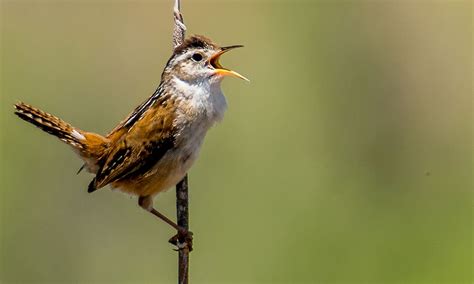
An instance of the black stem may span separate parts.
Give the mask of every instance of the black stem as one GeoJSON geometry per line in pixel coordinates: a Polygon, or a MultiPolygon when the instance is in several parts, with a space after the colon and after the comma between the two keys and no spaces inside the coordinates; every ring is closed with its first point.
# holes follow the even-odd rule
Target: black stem
{"type": "MultiPolygon", "coordinates": [[[[189,214],[188,191],[188,179],[187,174],[176,186],[176,191],[177,223],[179,227],[188,231],[189,229],[189,214]]],[[[189,279],[189,247],[187,243],[186,245],[187,240],[182,236],[178,235],[178,254],[179,252],[178,261],[179,266],[178,269],[178,284],[187,284],[189,279]]]]}
{"type": "MultiPolygon", "coordinates": [[[[186,175],[176,186],[176,191],[177,223],[180,228],[177,235],[178,257],[178,284],[188,284],[189,280],[189,253],[192,249],[192,234],[190,234],[189,229],[188,181],[188,176],[186,175]]],[[[174,0],[174,7],[173,12],[174,18],[173,45],[175,49],[184,42],[186,28],[184,24],[183,17],[180,11],[180,0],[174,0]]]]}

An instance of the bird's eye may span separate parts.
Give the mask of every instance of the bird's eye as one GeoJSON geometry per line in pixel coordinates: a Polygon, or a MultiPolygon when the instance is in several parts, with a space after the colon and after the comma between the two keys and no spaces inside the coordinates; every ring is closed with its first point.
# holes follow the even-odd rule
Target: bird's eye
{"type": "Polygon", "coordinates": [[[195,61],[200,61],[204,58],[203,57],[201,54],[197,53],[196,53],[192,55],[192,59],[195,61]]]}

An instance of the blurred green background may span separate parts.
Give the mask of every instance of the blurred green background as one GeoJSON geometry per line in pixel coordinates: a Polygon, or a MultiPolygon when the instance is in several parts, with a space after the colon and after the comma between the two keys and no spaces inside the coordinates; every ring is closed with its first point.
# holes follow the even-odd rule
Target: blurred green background
{"type": "MultiPolygon", "coordinates": [[[[222,63],[252,79],[250,84],[230,78],[222,84],[230,106],[223,123],[209,132],[200,158],[190,173],[191,227],[195,235],[195,250],[191,256],[191,283],[472,283],[472,194],[473,185],[472,118],[472,3],[468,1],[183,1],[183,11],[189,34],[204,34],[224,45],[243,44],[247,47],[224,56],[222,63]]],[[[75,174],[81,163],[67,146],[13,116],[12,104],[21,100],[48,111],[83,129],[105,134],[155,90],[163,67],[171,53],[172,1],[1,1],[1,166],[0,283],[176,283],[177,258],[167,240],[175,232],[138,207],[134,198],[104,189],[90,195],[85,190],[92,176],[86,173],[75,174]]],[[[174,218],[174,189],[156,197],[155,206],[174,218]]]]}

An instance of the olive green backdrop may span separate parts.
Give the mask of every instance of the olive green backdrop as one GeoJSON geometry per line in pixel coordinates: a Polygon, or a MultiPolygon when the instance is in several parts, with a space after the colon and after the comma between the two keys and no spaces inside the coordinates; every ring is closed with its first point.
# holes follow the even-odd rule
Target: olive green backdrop
{"type": "MultiPolygon", "coordinates": [[[[204,34],[224,45],[243,44],[247,47],[225,55],[221,62],[250,78],[251,84],[229,78],[222,84],[230,106],[224,121],[209,132],[198,161],[190,172],[191,227],[196,236],[190,271],[192,283],[471,283],[472,271],[472,68],[472,3],[468,1],[207,1],[181,0],[188,33],[204,34]]],[[[1,166],[0,283],[176,283],[177,258],[167,240],[175,232],[136,206],[136,198],[105,189],[89,195],[85,190],[92,176],[86,173],[75,175],[82,163],[66,145],[14,117],[12,105],[19,99],[50,112],[83,129],[105,134],[156,88],[163,67],[171,53],[172,1],[1,1],[1,166]]],[[[157,196],[156,207],[174,218],[174,190],[157,196]]]]}

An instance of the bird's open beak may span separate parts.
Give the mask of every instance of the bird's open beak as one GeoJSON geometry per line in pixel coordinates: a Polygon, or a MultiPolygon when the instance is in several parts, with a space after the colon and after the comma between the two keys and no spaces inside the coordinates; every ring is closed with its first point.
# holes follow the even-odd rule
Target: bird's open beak
{"type": "Polygon", "coordinates": [[[224,76],[230,76],[239,78],[249,82],[250,80],[238,73],[234,71],[224,68],[219,62],[219,60],[220,56],[230,50],[237,48],[244,47],[241,45],[233,45],[235,46],[222,47],[220,51],[213,55],[209,60],[210,65],[215,68],[215,70],[216,74],[224,76]]]}

